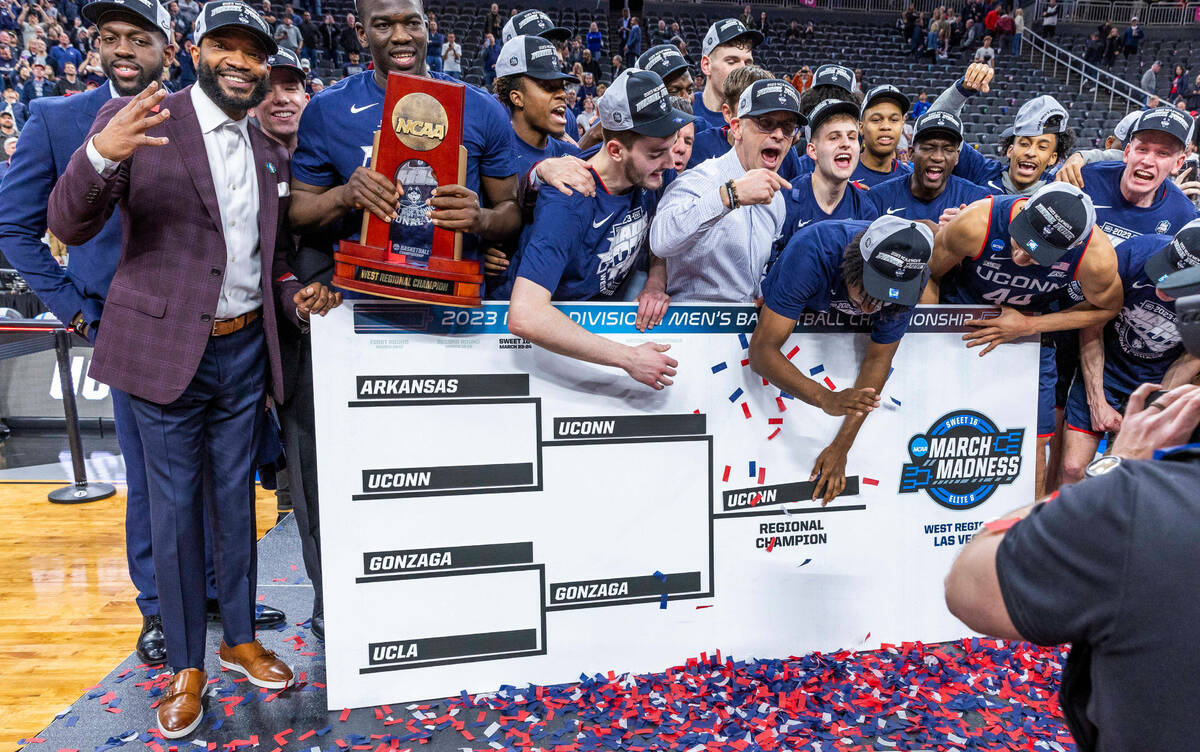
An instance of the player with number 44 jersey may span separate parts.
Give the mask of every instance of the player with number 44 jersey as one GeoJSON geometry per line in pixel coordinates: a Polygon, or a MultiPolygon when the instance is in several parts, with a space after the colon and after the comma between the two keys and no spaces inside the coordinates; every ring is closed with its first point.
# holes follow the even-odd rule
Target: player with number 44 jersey
{"type": "MultiPolygon", "coordinates": [[[[1002,308],[999,317],[971,321],[976,330],[963,336],[969,348],[983,346],[981,357],[1000,344],[1027,337],[1100,325],[1114,317],[1121,308],[1123,295],[1116,254],[1108,238],[1095,227],[1095,211],[1090,199],[1079,189],[1066,183],[1053,183],[1038,190],[1033,196],[995,196],[975,202],[952,219],[936,237],[931,264],[931,281],[922,297],[922,303],[993,304],[1002,308]],[[1061,311],[1061,291],[1073,281],[1078,281],[1082,300],[1061,311]]],[[[1055,428],[1054,397],[1056,374],[1053,346],[1043,339],[1039,384],[1037,493],[1040,499],[1044,488],[1045,448],[1055,428]]]]}

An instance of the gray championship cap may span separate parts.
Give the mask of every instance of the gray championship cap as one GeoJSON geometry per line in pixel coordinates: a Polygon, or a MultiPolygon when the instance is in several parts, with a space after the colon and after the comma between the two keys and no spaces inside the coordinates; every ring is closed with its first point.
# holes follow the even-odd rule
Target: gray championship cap
{"type": "Polygon", "coordinates": [[[199,44],[204,36],[220,28],[233,27],[243,29],[261,42],[268,55],[276,54],[278,47],[269,27],[261,15],[247,4],[238,0],[208,0],[194,23],[193,36],[195,43],[199,44]]]}
{"type": "Polygon", "coordinates": [[[554,44],[546,39],[535,36],[519,35],[505,42],[495,65],[496,77],[523,75],[540,80],[574,80],[573,76],[564,73],[559,69],[557,53],[554,44]]]}
{"type": "Polygon", "coordinates": [[[1072,248],[1086,241],[1090,236],[1095,223],[1096,215],[1091,199],[1078,188],[1066,182],[1053,182],[1041,188],[1030,197],[1021,212],[1010,223],[1009,233],[1012,242],[1029,253],[1039,265],[1046,266],[1053,264],[1072,248]]]}
{"type": "Polygon", "coordinates": [[[840,114],[847,114],[857,122],[859,118],[859,106],[853,102],[835,99],[826,99],[815,106],[809,113],[805,137],[811,141],[814,135],[822,124],[833,116],[840,114]]]}
{"type": "Polygon", "coordinates": [[[709,56],[714,49],[719,46],[740,38],[747,38],[750,42],[752,47],[762,43],[764,36],[758,31],[754,29],[749,29],[739,20],[735,18],[726,18],[714,22],[709,28],[702,41],[702,56],[709,56]]]}
{"type": "Polygon", "coordinates": [[[1123,117],[1114,128],[1113,135],[1123,143],[1127,143],[1131,129],[1141,115],[1141,111],[1134,111],[1123,117]]]}
{"type": "Polygon", "coordinates": [[[155,0],[95,0],[83,6],[80,13],[85,19],[97,25],[107,12],[116,12],[134,15],[143,19],[148,27],[162,32],[170,43],[174,41],[171,18],[164,4],[160,4],[155,0]]]}
{"type": "Polygon", "coordinates": [[[915,306],[928,279],[928,264],[932,254],[934,239],[933,232],[926,225],[893,215],[883,215],[872,222],[861,239],[860,248],[864,261],[863,274],[863,286],[866,293],[882,302],[904,306],[915,306]]]}
{"type": "Polygon", "coordinates": [[[1200,219],[1194,219],[1179,230],[1171,241],[1162,249],[1146,259],[1144,266],[1145,274],[1156,284],[1163,281],[1167,276],[1186,269],[1200,265],[1200,219]]]}
{"type": "Polygon", "coordinates": [[[559,43],[565,42],[571,38],[572,33],[569,29],[555,26],[547,14],[540,10],[532,9],[518,12],[507,21],[502,30],[502,43],[506,43],[516,36],[523,35],[540,37],[559,43]]]}
{"type": "Polygon", "coordinates": [[[907,115],[911,107],[911,101],[896,87],[889,84],[884,84],[875,87],[868,91],[864,98],[860,113],[860,119],[865,115],[866,111],[880,101],[891,101],[898,105],[903,115],[907,115]]]}
{"type": "Polygon", "coordinates": [[[1034,137],[1049,133],[1055,134],[1065,132],[1068,124],[1068,114],[1065,108],[1053,97],[1045,95],[1034,98],[1025,103],[1019,108],[1014,121],[1012,135],[1016,137],[1034,137]],[[1061,120],[1058,126],[1047,126],[1047,121],[1056,116],[1060,116],[1061,120]]]}
{"type": "Polygon", "coordinates": [[[812,85],[814,87],[822,85],[832,85],[843,89],[849,93],[854,93],[857,87],[857,81],[853,70],[844,66],[833,64],[826,64],[817,68],[814,74],[812,85]]]}
{"type": "Polygon", "coordinates": [[[808,122],[801,112],[799,103],[800,95],[790,83],[781,79],[763,79],[754,82],[743,91],[738,101],[736,117],[741,118],[761,115],[773,112],[786,112],[797,116],[799,126],[808,122]]]}
{"type": "Polygon", "coordinates": [[[598,103],[599,117],[602,127],[609,131],[632,131],[644,136],[662,138],[672,135],[688,124],[697,121],[696,117],[671,107],[668,94],[660,77],[649,71],[630,69],[621,73],[606,90],[598,103]]]}
{"type": "Polygon", "coordinates": [[[1160,106],[1143,111],[1134,125],[1130,128],[1129,135],[1132,136],[1144,131],[1158,131],[1169,134],[1179,140],[1185,148],[1192,141],[1194,125],[1194,120],[1190,114],[1171,106],[1160,106]]]}
{"type": "Polygon", "coordinates": [[[917,119],[914,125],[914,131],[913,140],[914,144],[926,138],[942,136],[958,144],[961,144],[964,138],[962,121],[953,113],[942,111],[929,111],[917,119]]]}
{"type": "Polygon", "coordinates": [[[674,45],[662,44],[651,47],[639,56],[634,67],[653,72],[665,81],[669,77],[680,71],[689,70],[690,66],[687,60],[674,45]]]}

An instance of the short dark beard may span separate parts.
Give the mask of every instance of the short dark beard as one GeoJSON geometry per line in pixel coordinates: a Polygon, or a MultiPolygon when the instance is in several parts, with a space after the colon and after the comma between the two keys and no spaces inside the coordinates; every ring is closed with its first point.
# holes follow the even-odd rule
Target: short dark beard
{"type": "Polygon", "coordinates": [[[227,113],[231,111],[244,113],[255,107],[264,101],[269,91],[269,78],[265,76],[259,80],[248,96],[244,99],[229,96],[221,89],[216,71],[201,58],[197,72],[197,83],[205,94],[223,111],[227,113]]]}

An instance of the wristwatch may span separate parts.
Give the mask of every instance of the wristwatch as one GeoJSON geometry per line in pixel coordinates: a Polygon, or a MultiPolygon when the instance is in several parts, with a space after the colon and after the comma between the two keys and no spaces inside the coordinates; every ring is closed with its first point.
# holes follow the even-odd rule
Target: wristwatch
{"type": "Polygon", "coordinates": [[[1100,476],[1108,473],[1120,466],[1123,461],[1121,457],[1113,455],[1107,455],[1096,459],[1087,465],[1085,472],[1085,477],[1091,478],[1100,476]]]}
{"type": "Polygon", "coordinates": [[[73,318],[70,323],[70,327],[76,334],[85,339],[88,338],[86,334],[88,325],[84,319],[82,312],[78,312],[73,318]]]}

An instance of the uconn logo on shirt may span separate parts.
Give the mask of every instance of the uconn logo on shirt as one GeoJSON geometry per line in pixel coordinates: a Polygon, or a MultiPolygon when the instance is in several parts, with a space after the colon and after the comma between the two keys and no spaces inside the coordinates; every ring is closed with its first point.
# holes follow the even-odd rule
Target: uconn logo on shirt
{"type": "Polygon", "coordinates": [[[612,226],[608,238],[608,248],[598,255],[599,262],[597,272],[600,282],[600,294],[612,295],[630,270],[637,256],[649,227],[648,215],[643,207],[637,207],[612,226]]]}
{"type": "Polygon", "coordinates": [[[1181,337],[1176,322],[1175,311],[1155,300],[1145,300],[1135,307],[1123,309],[1114,322],[1121,348],[1129,356],[1151,360],[1162,356],[1180,343],[1181,337]]]}
{"type": "Polygon", "coordinates": [[[935,422],[926,433],[913,436],[908,443],[908,451],[913,461],[903,465],[899,493],[914,493],[922,489],[938,504],[949,509],[964,510],[978,506],[988,499],[1001,484],[1011,484],[1020,473],[1024,429],[1011,429],[1001,432],[992,420],[980,413],[969,410],[958,410],[945,414],[935,422]]]}

